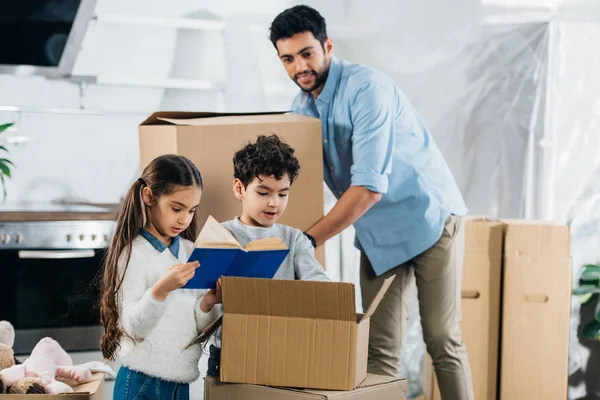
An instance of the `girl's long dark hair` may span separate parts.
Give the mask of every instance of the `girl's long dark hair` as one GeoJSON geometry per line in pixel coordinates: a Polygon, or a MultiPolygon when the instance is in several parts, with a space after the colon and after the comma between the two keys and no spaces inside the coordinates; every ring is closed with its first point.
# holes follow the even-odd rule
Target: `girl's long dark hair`
{"type": "MultiPolygon", "coordinates": [[[[202,189],[202,178],[196,166],[187,158],[179,155],[164,155],[156,158],[145,168],[140,178],[130,186],[122,205],[117,220],[116,227],[104,261],[103,276],[100,283],[102,297],[100,303],[100,320],[104,330],[100,345],[104,358],[108,360],[114,360],[120,341],[124,336],[135,342],[131,336],[123,330],[120,321],[120,291],[131,255],[132,243],[146,223],[146,207],[142,198],[142,190],[146,185],[150,188],[154,202],[162,196],[167,195],[182,187],[196,186],[202,189]],[[125,259],[122,269],[119,264],[119,258],[125,253],[125,259]]],[[[180,236],[193,242],[198,234],[200,229],[196,213],[187,229],[182,232],[180,236]]]]}

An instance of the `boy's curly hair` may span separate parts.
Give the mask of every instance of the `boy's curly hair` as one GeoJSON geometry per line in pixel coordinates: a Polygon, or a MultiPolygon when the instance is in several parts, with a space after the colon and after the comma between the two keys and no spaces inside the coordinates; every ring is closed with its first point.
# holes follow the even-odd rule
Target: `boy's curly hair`
{"type": "Polygon", "coordinates": [[[277,135],[273,134],[269,136],[259,135],[255,143],[249,143],[240,150],[236,152],[233,158],[234,170],[234,178],[240,179],[245,189],[256,178],[261,175],[270,177],[272,176],[279,180],[286,174],[289,176],[290,184],[294,182],[298,175],[300,167],[299,161],[294,154],[295,150],[287,144],[282,141],[277,135]]]}

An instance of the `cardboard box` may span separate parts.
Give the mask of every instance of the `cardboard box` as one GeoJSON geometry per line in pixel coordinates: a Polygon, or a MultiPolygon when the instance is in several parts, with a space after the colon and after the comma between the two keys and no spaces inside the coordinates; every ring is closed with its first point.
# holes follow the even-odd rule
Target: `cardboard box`
{"type": "MultiPolygon", "coordinates": [[[[498,370],[498,353],[500,326],[500,308],[501,280],[504,232],[504,225],[500,222],[478,217],[465,219],[465,248],[462,281],[461,304],[462,319],[461,326],[463,340],[467,348],[472,375],[475,399],[488,400],[495,400],[497,396],[498,370]]],[[[433,400],[440,400],[441,396],[437,384],[437,380],[433,375],[433,400]]]]}
{"type": "Polygon", "coordinates": [[[21,395],[4,395],[0,394],[0,399],[10,399],[17,400],[15,399],[28,400],[104,400],[104,373],[94,373],[92,376],[92,381],[84,384],[73,387],[74,391],[75,392],[55,395],[37,395],[33,394],[21,395]]]}
{"type": "MultiPolygon", "coordinates": [[[[470,360],[476,399],[490,400],[535,399],[566,399],[568,387],[568,362],[569,328],[571,301],[571,279],[570,236],[569,227],[537,221],[502,220],[498,225],[490,226],[489,237],[490,250],[499,244],[498,230],[501,225],[503,240],[501,279],[501,308],[497,320],[494,316],[496,308],[492,295],[498,287],[492,278],[499,275],[496,258],[489,260],[490,286],[489,316],[484,316],[483,303],[467,304],[467,297],[477,295],[470,288],[469,283],[482,278],[484,270],[477,271],[469,266],[474,244],[468,237],[475,232],[472,220],[467,223],[467,248],[463,273],[462,329],[470,360]],[[493,333],[499,324],[500,334],[498,349],[494,354],[493,333]],[[492,337],[484,347],[486,327],[492,337]],[[497,378],[494,377],[494,360],[498,361],[497,378]],[[487,379],[478,369],[487,368],[487,379]],[[476,322],[476,318],[484,318],[480,327],[476,322]],[[490,358],[487,363],[483,364],[487,353],[490,358]]],[[[429,400],[440,398],[430,358],[424,360],[424,397],[429,400]]],[[[481,243],[487,235],[480,231],[481,243]]],[[[482,292],[478,300],[486,298],[482,292]]]]}
{"type": "Polygon", "coordinates": [[[326,400],[330,399],[357,400],[406,400],[407,388],[407,383],[405,379],[378,376],[369,374],[363,383],[356,389],[352,391],[328,391],[270,387],[247,384],[237,384],[223,383],[212,377],[205,378],[204,395],[204,400],[326,400]]]}
{"type": "Polygon", "coordinates": [[[568,382],[568,364],[569,328],[571,301],[571,283],[570,234],[569,227],[547,224],[540,222],[506,221],[503,282],[502,337],[500,372],[500,400],[527,399],[562,400],[567,398],[568,382]]]}
{"type": "Polygon", "coordinates": [[[223,328],[220,379],[224,382],[335,390],[353,390],[367,377],[367,352],[370,318],[393,279],[388,278],[364,315],[356,314],[354,285],[347,283],[273,280],[224,277],[222,283],[223,305],[223,328]]]}
{"type": "MultiPolygon", "coordinates": [[[[165,154],[178,154],[188,157],[199,169],[203,177],[204,191],[199,211],[201,227],[210,214],[220,221],[227,221],[241,214],[241,205],[232,192],[233,173],[232,159],[235,152],[240,149],[249,141],[255,141],[258,135],[276,134],[294,149],[301,166],[300,175],[293,184],[287,210],[278,222],[295,227],[304,231],[324,216],[323,164],[321,124],[320,120],[299,115],[277,113],[263,114],[228,114],[193,112],[156,112],[146,119],[139,127],[140,153],[140,164],[142,170],[157,156],[165,154]]],[[[325,257],[324,246],[320,246],[316,251],[316,257],[325,268],[325,257]]]]}

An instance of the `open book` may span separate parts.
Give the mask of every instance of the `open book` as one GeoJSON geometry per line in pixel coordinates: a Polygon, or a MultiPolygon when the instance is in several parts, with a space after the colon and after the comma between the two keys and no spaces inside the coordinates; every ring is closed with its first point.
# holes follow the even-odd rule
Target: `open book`
{"type": "Polygon", "coordinates": [[[194,277],[182,288],[193,289],[210,289],[216,287],[216,281],[222,276],[231,276],[255,278],[272,278],[290,251],[280,238],[270,238],[252,241],[242,247],[232,234],[213,217],[209,216],[195,243],[195,248],[188,261],[199,261],[200,267],[196,269],[194,277]]]}

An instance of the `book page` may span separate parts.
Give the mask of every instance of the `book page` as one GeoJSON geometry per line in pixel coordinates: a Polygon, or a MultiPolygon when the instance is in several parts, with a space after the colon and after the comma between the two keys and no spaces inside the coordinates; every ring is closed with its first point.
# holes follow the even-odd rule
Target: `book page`
{"type": "Polygon", "coordinates": [[[243,248],[248,251],[269,250],[287,249],[287,246],[282,242],[280,238],[276,237],[271,237],[273,238],[261,239],[252,241],[248,243],[243,248]]]}
{"type": "Polygon", "coordinates": [[[241,246],[234,236],[213,217],[209,216],[195,243],[195,247],[200,248],[241,248],[241,246]]]}

